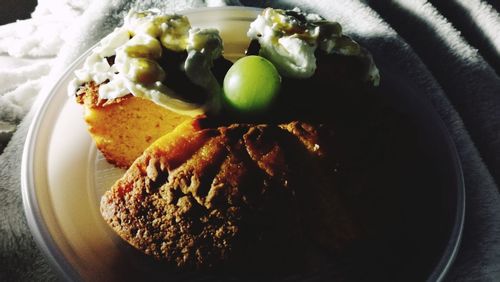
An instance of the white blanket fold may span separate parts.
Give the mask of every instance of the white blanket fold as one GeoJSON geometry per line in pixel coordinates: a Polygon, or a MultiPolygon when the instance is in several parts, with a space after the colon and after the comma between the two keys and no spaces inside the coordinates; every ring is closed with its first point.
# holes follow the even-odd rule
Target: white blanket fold
{"type": "Polygon", "coordinates": [[[297,6],[307,11],[317,13],[328,19],[339,21],[346,32],[368,48],[373,54],[376,61],[390,60],[395,68],[410,81],[414,82],[415,92],[427,96],[442,118],[455,142],[463,168],[467,197],[467,211],[462,245],[454,265],[448,275],[448,280],[500,281],[500,196],[496,183],[500,183],[500,18],[495,8],[486,1],[476,0],[433,1],[415,0],[375,1],[348,0],[326,1],[287,0],[273,1],[230,1],[216,0],[136,1],[61,0],[57,1],[41,0],[31,19],[0,27],[0,55],[18,61],[15,68],[0,68],[0,150],[15,131],[0,160],[0,280],[53,280],[55,275],[35,246],[26,225],[20,195],[20,158],[27,130],[35,110],[65,68],[82,53],[121,23],[124,14],[132,7],[139,9],[155,7],[165,11],[180,11],[187,8],[236,4],[292,8],[297,6]]]}

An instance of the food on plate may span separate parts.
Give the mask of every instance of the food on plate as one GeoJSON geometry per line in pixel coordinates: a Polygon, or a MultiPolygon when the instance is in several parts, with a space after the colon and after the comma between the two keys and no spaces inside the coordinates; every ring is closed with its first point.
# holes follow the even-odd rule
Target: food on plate
{"type": "Polygon", "coordinates": [[[271,120],[277,116],[283,119],[314,119],[322,121],[326,117],[341,118],[365,100],[372,88],[380,84],[380,74],[370,53],[351,38],[342,33],[342,28],[339,23],[326,20],[319,15],[306,13],[297,8],[289,10],[266,8],[250,25],[247,35],[251,40],[246,55],[258,55],[264,57],[274,64],[281,77],[281,90],[274,104],[271,120]]]}
{"type": "Polygon", "coordinates": [[[166,15],[153,11],[129,13],[123,25],[101,41],[77,73],[70,90],[85,107],[85,118],[97,146],[109,161],[128,170],[101,199],[101,214],[116,233],[137,249],[172,266],[183,269],[210,269],[219,267],[252,270],[300,269],[319,265],[325,255],[341,255],[363,236],[363,227],[345,197],[345,172],[338,169],[345,164],[350,169],[357,167],[347,152],[364,153],[363,147],[350,150],[346,144],[355,144],[364,139],[344,141],[351,127],[344,122],[364,112],[366,103],[357,103],[367,90],[379,84],[379,73],[370,54],[352,39],[344,35],[339,24],[296,9],[286,10],[266,8],[250,25],[247,35],[251,41],[247,54],[232,65],[222,57],[222,41],[217,30],[191,28],[187,17],[180,15],[166,15]]]}
{"type": "Polygon", "coordinates": [[[75,78],[70,84],[68,93],[76,96],[77,101],[85,106],[85,119],[97,146],[109,161],[121,167],[127,167],[158,137],[170,131],[182,121],[207,112],[217,112],[220,108],[221,74],[226,72],[231,63],[222,58],[222,41],[216,29],[206,29],[192,28],[186,16],[165,14],[153,10],[142,12],[131,11],[126,17],[122,27],[117,28],[97,45],[85,61],[84,66],[75,72],[75,78]]]}
{"type": "MultiPolygon", "coordinates": [[[[369,52],[349,37],[343,34],[341,25],[336,22],[328,21],[316,14],[303,13],[300,9],[286,10],[267,8],[251,23],[247,36],[253,40],[254,45],[258,43],[258,50],[251,50],[271,61],[283,76],[302,79],[312,77],[315,73],[320,62],[317,57],[318,53],[344,55],[363,61],[366,66],[361,78],[375,86],[379,84],[379,73],[369,52]]],[[[337,67],[331,65],[328,67],[337,67]]],[[[349,67],[345,65],[341,67],[349,67]]]]}
{"type": "Polygon", "coordinates": [[[210,121],[200,118],[193,121],[186,121],[170,133],[155,141],[102,198],[101,211],[106,222],[125,240],[143,252],[181,268],[194,269],[204,269],[216,267],[231,267],[251,269],[257,271],[271,267],[302,267],[307,256],[306,245],[310,240],[324,250],[341,250],[351,243],[357,236],[356,226],[342,202],[334,183],[335,174],[329,173],[333,168],[334,159],[328,144],[333,135],[326,126],[309,124],[297,121],[278,125],[264,124],[232,124],[220,127],[209,125],[210,121]]]}

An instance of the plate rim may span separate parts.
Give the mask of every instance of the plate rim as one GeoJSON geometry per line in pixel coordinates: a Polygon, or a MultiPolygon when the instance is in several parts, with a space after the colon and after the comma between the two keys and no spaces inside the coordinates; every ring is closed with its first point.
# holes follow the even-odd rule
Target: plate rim
{"type": "MultiPolygon", "coordinates": [[[[48,95],[44,97],[34,115],[28,130],[23,148],[21,167],[21,190],[23,207],[28,226],[36,244],[47,259],[49,263],[64,280],[80,280],[81,276],[78,272],[64,256],[60,248],[55,242],[48,229],[47,223],[42,214],[36,193],[34,174],[34,159],[35,139],[39,134],[41,127],[41,117],[45,116],[48,106],[56,94],[55,90],[60,88],[65,80],[71,75],[74,68],[84,60],[95,46],[94,45],[84,52],[68,66],[48,89],[48,95]]],[[[431,111],[438,122],[439,127],[445,137],[453,165],[453,169],[457,177],[456,182],[456,209],[454,219],[446,245],[438,261],[434,266],[426,281],[442,281],[446,276],[454,262],[462,239],[464,225],[466,196],[464,176],[460,157],[455,142],[441,117],[437,112],[434,106],[430,105],[431,111]]],[[[258,12],[263,8],[234,6],[225,6],[223,7],[211,7],[193,8],[176,11],[176,13],[191,14],[220,10],[225,11],[235,10],[239,11],[258,12]]],[[[425,103],[431,103],[424,96],[425,103]]],[[[244,17],[234,17],[235,20],[244,17]]]]}
{"type": "Polygon", "coordinates": [[[48,94],[44,99],[34,115],[28,131],[23,149],[21,168],[21,185],[22,199],[24,211],[30,231],[37,245],[53,267],[65,280],[73,281],[80,277],[77,272],[71,265],[68,260],[57,259],[57,257],[64,257],[61,250],[55,242],[48,229],[47,223],[43,217],[36,193],[36,187],[34,177],[34,158],[35,138],[40,132],[41,117],[46,114],[48,106],[56,94],[55,90],[62,86],[63,82],[68,78],[74,68],[89,54],[92,48],[84,52],[67,67],[49,89],[48,94]]]}
{"type": "MultiPolygon", "coordinates": [[[[447,141],[450,152],[450,156],[453,158],[452,162],[457,178],[456,208],[453,225],[450,231],[449,237],[447,241],[446,246],[442,252],[441,257],[435,265],[433,270],[430,274],[426,281],[443,281],[451,268],[457,256],[462,239],[465,219],[466,203],[466,196],[464,175],[460,157],[454,140],[451,135],[450,131],[446,126],[440,115],[437,112],[434,107],[430,107],[433,109],[432,112],[439,124],[438,125],[442,131],[446,132],[445,137],[447,141]]],[[[431,103],[426,97],[425,102],[431,103]]]]}

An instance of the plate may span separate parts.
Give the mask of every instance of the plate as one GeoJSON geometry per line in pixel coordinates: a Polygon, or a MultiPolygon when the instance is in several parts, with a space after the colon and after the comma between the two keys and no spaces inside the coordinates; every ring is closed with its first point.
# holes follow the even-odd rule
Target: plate
{"type": "MultiPolygon", "coordinates": [[[[155,262],[138,252],[122,240],[111,230],[100,216],[99,207],[100,197],[124,171],[109,165],[95,147],[87,131],[81,106],[66,94],[66,88],[74,70],[81,66],[89,51],[73,63],[55,85],[37,113],[29,131],[24,151],[22,169],[22,182],[23,200],[29,226],[39,246],[63,277],[70,280],[111,281],[142,280],[146,277],[153,279],[185,280],[206,279],[194,273],[167,273],[155,262]]],[[[361,245],[357,251],[365,260],[354,260],[350,266],[356,278],[394,280],[407,278],[403,280],[438,280],[442,279],[454,258],[459,244],[464,216],[464,189],[460,165],[454,145],[443,123],[430,104],[418,94],[411,91],[411,83],[398,76],[389,66],[381,66],[382,76],[387,83],[383,83],[380,90],[399,112],[404,113],[413,122],[418,146],[424,154],[408,154],[410,164],[408,173],[416,179],[409,178],[401,191],[406,203],[403,211],[394,210],[403,220],[401,226],[395,226],[398,241],[382,240],[374,245],[361,245]]],[[[233,60],[241,56],[249,43],[245,35],[250,22],[254,20],[260,10],[251,8],[226,7],[190,10],[185,12],[193,26],[218,28],[224,40],[226,58],[233,60]]],[[[286,278],[291,280],[318,277],[329,274],[324,272],[286,278]]],[[[218,281],[222,277],[211,277],[218,281]]]]}

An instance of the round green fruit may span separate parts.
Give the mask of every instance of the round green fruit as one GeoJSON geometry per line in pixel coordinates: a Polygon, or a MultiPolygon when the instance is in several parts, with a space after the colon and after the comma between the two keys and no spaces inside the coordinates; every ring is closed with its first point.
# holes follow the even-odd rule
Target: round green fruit
{"type": "Polygon", "coordinates": [[[223,86],[224,99],[230,110],[240,113],[250,115],[260,114],[266,112],[272,105],[279,93],[281,82],[281,78],[278,72],[272,63],[266,59],[260,56],[247,56],[236,61],[228,71],[224,79],[223,86]]]}

